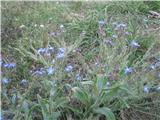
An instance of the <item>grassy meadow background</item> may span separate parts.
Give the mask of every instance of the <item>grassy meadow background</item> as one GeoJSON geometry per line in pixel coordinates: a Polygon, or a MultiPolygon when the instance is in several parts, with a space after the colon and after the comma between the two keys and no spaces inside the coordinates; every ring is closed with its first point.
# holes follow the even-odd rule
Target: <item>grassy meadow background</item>
{"type": "Polygon", "coordinates": [[[8,1],[1,1],[1,58],[0,62],[1,66],[1,113],[0,120],[160,120],[160,2],[156,1],[145,2],[141,1],[137,2],[129,2],[125,1],[121,2],[116,1],[114,2],[62,2],[38,2],[16,1],[18,2],[8,1]]]}

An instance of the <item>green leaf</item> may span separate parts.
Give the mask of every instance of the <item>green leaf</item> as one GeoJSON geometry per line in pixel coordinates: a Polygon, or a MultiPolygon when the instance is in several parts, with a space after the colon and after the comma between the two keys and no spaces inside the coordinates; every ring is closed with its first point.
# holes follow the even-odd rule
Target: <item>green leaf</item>
{"type": "Polygon", "coordinates": [[[106,116],[107,120],[115,120],[115,117],[112,111],[110,111],[112,110],[106,107],[100,107],[102,108],[98,108],[93,111],[96,113],[101,114],[106,116]]]}
{"type": "Polygon", "coordinates": [[[84,91],[86,90],[82,90],[78,87],[75,87],[71,89],[74,91],[74,97],[82,103],[86,105],[88,105],[89,101],[89,95],[84,91]]]}
{"type": "Polygon", "coordinates": [[[105,83],[104,79],[100,78],[97,78],[96,85],[96,87],[98,91],[99,94],[103,89],[105,85],[105,83]]]}
{"type": "Polygon", "coordinates": [[[38,99],[38,103],[39,103],[42,111],[43,119],[45,120],[49,120],[49,108],[48,101],[44,100],[42,100],[42,98],[38,95],[37,94],[38,99]]]}
{"type": "Polygon", "coordinates": [[[57,120],[58,118],[59,116],[60,118],[60,114],[61,115],[59,111],[57,112],[53,112],[51,115],[51,116],[50,120],[57,120]]]}
{"type": "Polygon", "coordinates": [[[92,85],[93,83],[93,81],[84,81],[80,83],[83,85],[92,85]]]}

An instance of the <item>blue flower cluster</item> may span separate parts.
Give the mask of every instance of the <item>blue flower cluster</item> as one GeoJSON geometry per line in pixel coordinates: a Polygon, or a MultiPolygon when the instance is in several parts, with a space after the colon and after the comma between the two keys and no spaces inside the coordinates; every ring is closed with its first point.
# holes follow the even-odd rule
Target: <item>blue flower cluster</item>
{"type": "Polygon", "coordinates": [[[63,58],[65,54],[65,49],[63,48],[59,48],[58,52],[56,56],[57,59],[63,58]]]}
{"type": "Polygon", "coordinates": [[[47,48],[39,48],[37,51],[39,54],[50,53],[54,52],[54,48],[49,45],[47,48]]]}
{"type": "Polygon", "coordinates": [[[41,68],[37,70],[32,74],[37,75],[39,76],[47,74],[50,75],[54,74],[55,70],[53,67],[48,67],[47,69],[43,68],[41,68]]]}
{"type": "Polygon", "coordinates": [[[124,73],[127,75],[132,73],[133,72],[133,68],[131,67],[126,66],[124,70],[124,73]]]}
{"type": "Polygon", "coordinates": [[[67,72],[71,72],[73,70],[73,66],[69,65],[65,67],[65,71],[67,72]]]}
{"type": "Polygon", "coordinates": [[[8,68],[12,68],[16,67],[16,63],[6,63],[2,65],[4,66],[2,67],[8,68]]]}
{"type": "Polygon", "coordinates": [[[113,22],[113,25],[116,31],[117,30],[121,30],[126,28],[127,26],[127,24],[125,23],[119,23],[119,24],[115,22],[114,24],[113,22]]]}
{"type": "Polygon", "coordinates": [[[130,45],[132,48],[136,48],[140,47],[139,43],[134,40],[132,41],[131,41],[130,45]]]}
{"type": "Polygon", "coordinates": [[[6,85],[10,83],[11,81],[11,79],[6,78],[2,78],[2,81],[1,79],[2,84],[6,85]]]}
{"type": "Polygon", "coordinates": [[[47,70],[48,75],[52,75],[55,71],[56,70],[52,67],[49,67],[47,70]]]}

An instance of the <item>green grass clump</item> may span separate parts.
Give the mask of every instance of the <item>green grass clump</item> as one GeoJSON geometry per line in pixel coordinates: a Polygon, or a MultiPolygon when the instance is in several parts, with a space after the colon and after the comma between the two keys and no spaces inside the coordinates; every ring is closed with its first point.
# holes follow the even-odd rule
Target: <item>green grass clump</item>
{"type": "Polygon", "coordinates": [[[158,120],[160,116],[159,92],[158,88],[160,84],[160,52],[159,29],[159,19],[147,17],[149,10],[158,10],[158,4],[151,2],[153,6],[147,2],[82,2],[2,2],[2,46],[1,50],[2,74],[1,78],[2,88],[1,96],[2,106],[1,117],[4,119],[23,120],[107,120],[123,120],[128,119],[133,120],[137,119],[148,120],[158,120]]]}

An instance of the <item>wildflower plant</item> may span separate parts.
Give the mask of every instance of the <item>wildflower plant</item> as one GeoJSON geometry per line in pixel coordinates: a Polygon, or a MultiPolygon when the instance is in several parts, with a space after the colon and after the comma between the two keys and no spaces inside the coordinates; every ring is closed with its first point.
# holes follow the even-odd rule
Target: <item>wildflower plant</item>
{"type": "MultiPolygon", "coordinates": [[[[37,10],[37,11],[24,7],[25,2],[17,8],[13,6],[10,11],[7,6],[12,3],[3,3],[3,6],[9,11],[11,16],[15,12],[12,22],[14,27],[20,29],[20,35],[14,38],[15,44],[8,43],[8,46],[2,46],[2,58],[1,62],[2,70],[2,77],[1,81],[2,85],[2,111],[4,119],[22,120],[20,119],[29,120],[43,119],[46,120],[69,120],[73,119],[78,120],[106,120],[127,119],[129,112],[133,111],[131,116],[136,112],[138,107],[143,109],[138,111],[143,114],[138,116],[138,120],[147,113],[151,118],[159,119],[159,109],[153,109],[159,102],[159,48],[159,36],[154,32],[148,32],[148,29],[140,21],[146,17],[138,14],[135,16],[128,13],[124,16],[118,13],[118,16],[110,11],[113,5],[118,6],[116,3],[106,3],[102,4],[94,2],[87,7],[85,2],[75,2],[69,4],[65,2],[54,3],[48,2],[44,3],[27,3],[31,6],[37,10]],[[155,101],[149,101],[153,96],[155,101]],[[152,104],[153,106],[148,106],[145,104],[152,104]],[[17,10],[24,8],[21,12],[17,10]],[[7,62],[9,61],[16,61],[14,62],[7,62]],[[141,16],[140,18],[136,16],[141,16]]],[[[125,9],[130,2],[123,5],[119,4],[120,8],[125,9]]],[[[153,23],[147,22],[147,26],[158,23],[156,19],[153,23]]],[[[3,12],[8,12],[4,9],[1,17],[5,17],[3,12]]],[[[132,7],[127,10],[132,12],[132,7]]],[[[2,35],[4,40],[6,36],[2,35]]],[[[1,20],[4,25],[5,21],[1,20]]],[[[18,5],[13,3],[14,6],[18,5]]]]}

